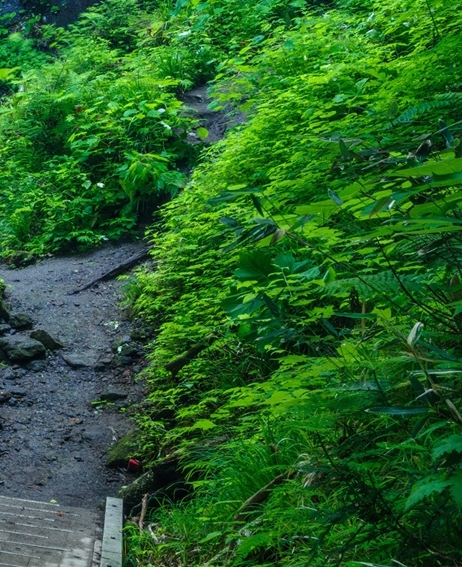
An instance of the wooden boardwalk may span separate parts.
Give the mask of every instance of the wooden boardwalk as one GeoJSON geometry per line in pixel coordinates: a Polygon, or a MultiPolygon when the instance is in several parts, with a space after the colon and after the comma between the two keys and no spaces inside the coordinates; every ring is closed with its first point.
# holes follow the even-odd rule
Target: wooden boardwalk
{"type": "Polygon", "coordinates": [[[69,507],[63,507],[56,504],[9,498],[0,496],[0,567],[96,567],[100,565],[102,530],[102,514],[96,511],[69,507]]]}

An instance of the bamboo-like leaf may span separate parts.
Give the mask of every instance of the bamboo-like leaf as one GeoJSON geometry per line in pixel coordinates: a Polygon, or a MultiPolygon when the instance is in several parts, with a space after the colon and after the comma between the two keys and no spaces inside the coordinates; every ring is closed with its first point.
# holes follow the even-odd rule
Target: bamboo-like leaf
{"type": "Polygon", "coordinates": [[[378,407],[376,408],[370,408],[366,409],[366,412],[376,414],[390,415],[403,416],[409,416],[422,414],[427,413],[428,409],[425,407],[416,407],[412,408],[408,407],[378,407]]]}
{"type": "Polygon", "coordinates": [[[259,197],[258,197],[253,194],[250,195],[253,204],[256,209],[261,216],[264,216],[264,213],[261,205],[261,201],[259,197]]]}
{"type": "Polygon", "coordinates": [[[423,329],[424,328],[424,324],[420,322],[417,322],[413,327],[407,338],[407,341],[408,345],[412,347],[418,340],[423,329]]]}
{"type": "Polygon", "coordinates": [[[283,229],[277,229],[273,235],[272,239],[271,240],[270,245],[274,245],[276,243],[286,235],[286,231],[283,229]]]}
{"type": "Polygon", "coordinates": [[[340,152],[343,159],[347,161],[351,159],[351,154],[347,146],[343,140],[343,139],[340,138],[339,141],[340,152]]]}
{"type": "Polygon", "coordinates": [[[438,124],[441,133],[445,139],[446,143],[446,146],[449,148],[453,147],[454,139],[454,137],[451,132],[442,119],[438,119],[438,124]]]}
{"type": "Polygon", "coordinates": [[[343,200],[335,193],[332,190],[328,189],[328,194],[334,203],[340,206],[343,204],[343,200]]]}

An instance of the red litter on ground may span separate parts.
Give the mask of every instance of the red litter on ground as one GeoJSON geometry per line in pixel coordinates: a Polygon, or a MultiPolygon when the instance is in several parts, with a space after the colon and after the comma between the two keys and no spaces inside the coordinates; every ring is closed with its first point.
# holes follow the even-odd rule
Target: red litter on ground
{"type": "Polygon", "coordinates": [[[136,472],[140,471],[141,469],[141,463],[137,459],[131,458],[128,460],[127,467],[127,471],[136,472]]]}

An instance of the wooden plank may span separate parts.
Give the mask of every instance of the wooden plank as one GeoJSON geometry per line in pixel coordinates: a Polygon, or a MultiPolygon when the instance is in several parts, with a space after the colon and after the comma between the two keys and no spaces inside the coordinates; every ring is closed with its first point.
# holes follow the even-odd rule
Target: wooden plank
{"type": "Polygon", "coordinates": [[[106,501],[106,506],[102,546],[101,559],[101,567],[122,567],[122,539],[123,517],[123,499],[108,497],[106,501]]]}

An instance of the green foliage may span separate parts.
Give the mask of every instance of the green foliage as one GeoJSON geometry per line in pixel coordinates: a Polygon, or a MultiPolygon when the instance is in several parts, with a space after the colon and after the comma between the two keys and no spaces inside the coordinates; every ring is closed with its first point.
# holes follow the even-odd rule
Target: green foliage
{"type": "MultiPolygon", "coordinates": [[[[0,227],[0,239],[3,256],[14,255],[18,249],[30,256],[72,248],[94,245],[103,240],[119,238],[125,234],[136,233],[137,223],[150,221],[157,208],[179,191],[185,182],[185,175],[178,170],[193,159],[195,154],[185,142],[186,132],[193,121],[181,114],[181,104],[169,90],[176,85],[174,81],[156,80],[145,67],[142,71],[133,67],[129,56],[123,61],[119,51],[111,48],[107,39],[117,46],[117,41],[112,37],[106,39],[96,30],[90,34],[87,29],[87,19],[84,15],[82,24],[69,32],[49,32],[50,40],[54,38],[60,56],[54,62],[26,72],[16,79],[17,91],[3,105],[0,120],[1,153],[4,171],[0,185],[2,220],[0,227]]],[[[128,6],[120,5],[110,13],[119,18],[128,6]]],[[[90,13],[95,14],[112,8],[105,4],[90,13]]]]}
{"type": "MultiPolygon", "coordinates": [[[[2,77],[17,90],[1,105],[0,243],[4,257],[20,251],[29,256],[91,244],[130,233],[163,204],[157,223],[149,228],[156,270],[142,269],[129,288],[131,312],[157,331],[143,376],[149,391],[147,399],[132,411],[141,432],[140,448],[147,463],[176,450],[192,494],[179,504],[152,496],[146,531],[126,527],[126,565],[258,566],[391,565],[422,567],[460,563],[462,433],[461,350],[462,272],[461,209],[462,199],[460,2],[418,0],[310,2],[282,0],[181,0],[157,3],[111,0],[91,9],[70,30],[47,29],[45,35],[55,59],[37,69],[7,60],[2,77]],[[213,107],[244,111],[247,121],[205,152],[187,184],[184,172],[198,155],[184,140],[191,124],[175,94],[212,78],[213,107]]],[[[20,38],[21,50],[31,46],[20,38]]]]}
{"type": "Polygon", "coordinates": [[[247,114],[248,122],[208,151],[183,192],[163,210],[163,232],[154,229],[156,271],[139,273],[133,311],[159,328],[145,375],[150,393],[137,418],[156,421],[166,410],[163,452],[182,447],[184,472],[195,492],[188,502],[165,504],[152,511],[151,548],[145,550],[141,564],[240,565],[391,565],[422,566],[460,562],[461,389],[460,308],[460,112],[457,7],[423,1],[358,3],[344,0],[333,7],[280,2],[254,3],[247,24],[230,37],[227,33],[251,6],[238,2],[178,2],[175,19],[188,18],[190,43],[199,29],[218,55],[226,44],[229,56],[221,59],[214,88],[215,105],[240,106],[247,114]],[[171,372],[171,363],[200,343],[205,346],[177,372],[171,372]]]}

